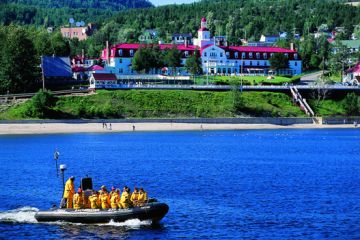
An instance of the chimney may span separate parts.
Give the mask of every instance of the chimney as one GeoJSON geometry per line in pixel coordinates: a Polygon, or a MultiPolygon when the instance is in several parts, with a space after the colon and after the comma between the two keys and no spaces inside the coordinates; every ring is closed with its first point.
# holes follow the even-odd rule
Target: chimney
{"type": "Polygon", "coordinates": [[[110,42],[106,41],[106,60],[108,66],[110,61],[109,60],[110,49],[109,48],[109,43],[110,42]]]}
{"type": "Polygon", "coordinates": [[[294,45],[294,43],[290,43],[290,50],[293,50],[291,51],[295,50],[294,45]]]}

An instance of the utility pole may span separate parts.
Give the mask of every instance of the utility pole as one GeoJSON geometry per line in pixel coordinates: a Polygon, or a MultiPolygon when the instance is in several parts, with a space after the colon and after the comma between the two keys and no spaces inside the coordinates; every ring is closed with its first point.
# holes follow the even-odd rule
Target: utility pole
{"type": "Polygon", "coordinates": [[[45,80],[44,71],[43,56],[41,56],[41,62],[42,76],[42,88],[44,92],[45,90],[45,80]]]}

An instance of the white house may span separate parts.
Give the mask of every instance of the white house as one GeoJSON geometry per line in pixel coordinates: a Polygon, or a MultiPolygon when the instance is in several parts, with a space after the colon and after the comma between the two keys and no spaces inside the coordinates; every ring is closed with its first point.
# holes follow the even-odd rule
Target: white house
{"type": "MultiPolygon", "coordinates": [[[[182,53],[182,64],[185,64],[187,57],[193,54],[196,49],[200,50],[203,72],[207,74],[267,74],[270,68],[270,64],[269,60],[273,54],[278,53],[286,55],[289,60],[289,69],[285,69],[281,74],[286,74],[297,75],[301,73],[302,67],[302,62],[296,50],[276,47],[240,46],[228,46],[225,36],[211,37],[210,31],[207,28],[207,22],[205,18],[202,18],[200,27],[198,31],[198,37],[193,39],[192,45],[186,43],[175,45],[177,49],[182,53]]],[[[137,74],[131,68],[131,62],[134,55],[137,50],[146,45],[135,43],[120,43],[104,49],[102,52],[101,58],[106,61],[105,70],[118,76],[122,75],[137,74]]],[[[164,50],[175,46],[171,44],[158,44],[160,50],[164,50]]],[[[156,74],[161,73],[161,69],[154,69],[151,73],[156,74]]],[[[178,74],[184,74],[183,70],[178,69],[178,74]]]]}

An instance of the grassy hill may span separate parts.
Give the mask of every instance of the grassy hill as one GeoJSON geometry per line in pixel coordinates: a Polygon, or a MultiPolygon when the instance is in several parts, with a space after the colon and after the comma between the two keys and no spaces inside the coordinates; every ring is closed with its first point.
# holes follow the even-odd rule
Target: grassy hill
{"type": "Polygon", "coordinates": [[[70,118],[75,119],[82,118],[88,119],[99,118],[177,118],[200,117],[212,118],[219,117],[254,116],[281,117],[286,117],[305,116],[298,107],[293,105],[289,96],[281,93],[261,92],[245,92],[241,94],[237,92],[216,92],[194,91],[183,91],[169,90],[165,91],[153,90],[108,91],[102,90],[93,95],[83,96],[73,96],[42,100],[37,97],[24,103],[11,108],[0,115],[0,119],[16,119],[49,118],[63,119],[70,118]],[[38,105],[45,102],[48,104],[53,102],[45,108],[38,108],[38,105]]]}

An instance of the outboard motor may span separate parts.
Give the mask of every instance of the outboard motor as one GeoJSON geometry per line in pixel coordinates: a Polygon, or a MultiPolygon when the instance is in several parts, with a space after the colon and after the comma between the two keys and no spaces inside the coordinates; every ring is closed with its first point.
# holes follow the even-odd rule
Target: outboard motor
{"type": "Polygon", "coordinates": [[[92,193],[93,187],[92,178],[88,177],[81,179],[81,187],[83,191],[83,196],[84,202],[87,206],[89,203],[89,197],[92,193]]]}

